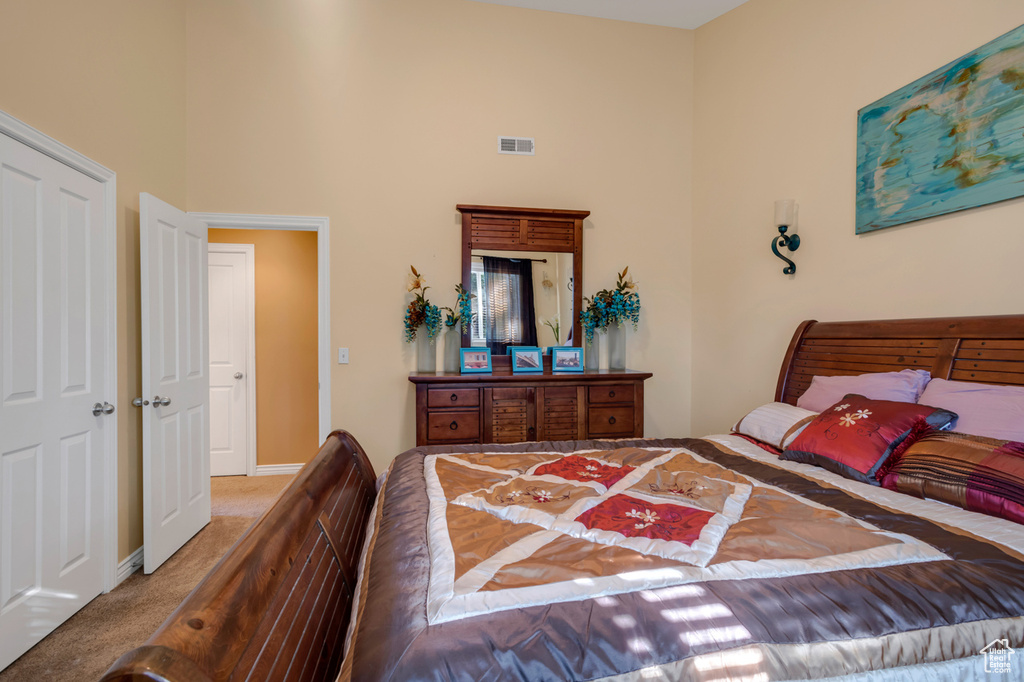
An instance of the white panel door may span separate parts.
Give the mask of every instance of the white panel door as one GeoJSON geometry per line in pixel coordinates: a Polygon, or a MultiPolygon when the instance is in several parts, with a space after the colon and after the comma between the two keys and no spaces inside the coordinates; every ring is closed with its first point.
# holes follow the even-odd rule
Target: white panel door
{"type": "Polygon", "coordinates": [[[254,370],[254,244],[209,244],[210,364],[211,475],[255,475],[254,370]]]}
{"type": "Polygon", "coordinates": [[[210,497],[207,225],[147,193],[140,194],[141,305],[143,398],[150,404],[143,406],[143,492],[144,572],[151,573],[209,522],[211,515],[210,497]]]}
{"type": "Polygon", "coordinates": [[[109,345],[107,274],[109,270],[103,184],[0,133],[0,670],[9,664],[102,591],[104,584],[104,517],[105,451],[116,431],[114,387],[107,385],[106,355],[109,345]]]}

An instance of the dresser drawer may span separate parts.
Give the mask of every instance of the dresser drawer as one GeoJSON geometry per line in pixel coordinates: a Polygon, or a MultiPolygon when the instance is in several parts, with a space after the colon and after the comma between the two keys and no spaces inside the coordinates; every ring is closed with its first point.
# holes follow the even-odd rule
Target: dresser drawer
{"type": "Polygon", "coordinates": [[[630,384],[622,384],[618,385],[594,386],[588,388],[588,402],[591,404],[614,403],[632,403],[634,400],[634,387],[630,384]]]}
{"type": "Polygon", "coordinates": [[[454,389],[429,389],[427,392],[427,403],[429,408],[451,407],[478,406],[480,399],[480,390],[476,388],[458,388],[454,389]]]}
{"type": "Polygon", "coordinates": [[[620,406],[618,407],[591,407],[588,411],[588,433],[589,437],[606,436],[631,436],[634,432],[634,406],[620,406]]]}
{"type": "Polygon", "coordinates": [[[427,437],[430,442],[472,441],[479,441],[481,436],[480,429],[480,417],[478,409],[470,411],[432,411],[428,413],[427,437]]]}

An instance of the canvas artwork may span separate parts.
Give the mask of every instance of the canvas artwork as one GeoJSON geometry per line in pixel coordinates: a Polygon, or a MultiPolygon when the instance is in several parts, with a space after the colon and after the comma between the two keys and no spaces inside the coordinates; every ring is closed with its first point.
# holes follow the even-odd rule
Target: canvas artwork
{"type": "Polygon", "coordinates": [[[861,109],[858,114],[858,145],[856,233],[863,233],[1024,195],[1024,26],[1021,26],[951,63],[861,109]]]}

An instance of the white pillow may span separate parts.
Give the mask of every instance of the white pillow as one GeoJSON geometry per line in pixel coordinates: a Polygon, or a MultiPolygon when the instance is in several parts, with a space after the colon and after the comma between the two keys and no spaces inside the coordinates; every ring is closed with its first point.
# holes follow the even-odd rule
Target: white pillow
{"type": "Polygon", "coordinates": [[[778,402],[772,402],[757,408],[743,417],[733,427],[731,431],[742,434],[784,450],[814,418],[818,416],[817,412],[778,402]]]}

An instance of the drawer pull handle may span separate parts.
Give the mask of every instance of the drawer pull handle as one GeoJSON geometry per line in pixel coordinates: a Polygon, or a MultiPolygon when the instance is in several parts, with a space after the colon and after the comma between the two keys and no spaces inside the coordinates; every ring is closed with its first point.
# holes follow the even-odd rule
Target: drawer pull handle
{"type": "Polygon", "coordinates": [[[454,420],[449,424],[449,429],[454,431],[458,429],[458,425],[456,420],[455,422],[454,420]]]}
{"type": "Polygon", "coordinates": [[[614,424],[616,423],[616,419],[614,416],[610,416],[612,417],[609,417],[608,423],[613,425],[614,424]]]}
{"type": "Polygon", "coordinates": [[[614,398],[615,396],[615,392],[614,390],[610,390],[608,394],[610,398],[611,397],[614,398]]]}
{"type": "Polygon", "coordinates": [[[458,399],[457,395],[453,393],[450,398],[450,399],[452,402],[456,402],[458,399]]]}

